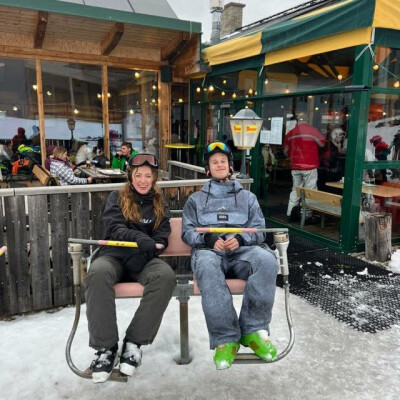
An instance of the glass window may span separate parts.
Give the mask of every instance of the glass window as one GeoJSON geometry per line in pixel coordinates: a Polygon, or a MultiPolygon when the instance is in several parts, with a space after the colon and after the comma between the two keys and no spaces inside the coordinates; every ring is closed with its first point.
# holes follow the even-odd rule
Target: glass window
{"type": "Polygon", "coordinates": [[[202,89],[206,91],[208,100],[225,100],[230,101],[236,98],[246,98],[257,95],[256,89],[257,87],[257,70],[243,70],[237,72],[225,74],[209,78],[207,86],[202,89]]]}
{"type": "Polygon", "coordinates": [[[366,213],[375,212],[381,212],[390,213],[392,216],[392,236],[400,237],[400,168],[392,168],[394,169],[378,170],[370,169],[364,171],[364,181],[362,187],[360,219],[359,240],[365,240],[364,218],[366,213]],[[374,179],[378,176],[383,174],[387,177],[386,181],[374,179]]]}
{"type": "Polygon", "coordinates": [[[101,96],[102,90],[102,71],[100,66],[59,62],[41,61],[43,89],[43,96],[45,119],[45,127],[46,139],[48,143],[65,145],[74,155],[83,142],[87,143],[89,149],[93,150],[99,139],[103,137],[103,121],[101,96]],[[73,119],[76,123],[72,130],[68,124],[68,119],[73,119]]]}
{"type": "Polygon", "coordinates": [[[400,65],[399,61],[400,55],[400,49],[389,48],[387,47],[377,46],[375,52],[375,58],[373,68],[373,85],[376,86],[386,88],[400,88],[400,65]]]}
{"type": "MultiPolygon", "coordinates": [[[[389,160],[400,160],[400,95],[388,94],[377,94],[373,93],[371,96],[368,127],[365,159],[366,161],[389,160]]],[[[386,181],[386,175],[382,178],[386,181]]]]}
{"type": "MultiPolygon", "coordinates": [[[[350,93],[310,96],[286,97],[279,99],[264,100],[262,106],[262,117],[264,121],[261,133],[262,154],[264,163],[265,178],[264,199],[268,212],[268,216],[279,221],[286,223],[288,219],[293,226],[299,227],[301,210],[296,192],[292,191],[293,186],[300,186],[304,185],[335,194],[342,194],[342,190],[331,186],[333,182],[338,183],[344,176],[347,145],[348,109],[351,98],[350,93]],[[311,175],[306,171],[314,171],[311,175]]],[[[326,215],[325,228],[321,229],[319,213],[307,213],[305,229],[336,240],[339,238],[340,218],[326,215]]]]}
{"type": "Polygon", "coordinates": [[[39,127],[38,104],[37,96],[36,73],[35,62],[27,60],[0,58],[0,139],[2,143],[6,148],[6,152],[10,154],[15,153],[19,143],[28,139],[34,139],[34,145],[40,145],[39,135],[38,137],[39,127]],[[9,142],[13,140],[13,145],[9,142]]]}
{"type": "Polygon", "coordinates": [[[137,150],[145,149],[148,151],[155,152],[158,156],[159,142],[158,103],[158,88],[157,73],[152,71],[109,68],[108,73],[109,96],[110,134],[111,154],[119,148],[121,141],[127,141],[132,143],[133,147],[137,150]]]}
{"type": "Polygon", "coordinates": [[[336,51],[309,56],[272,65],[266,66],[263,72],[263,93],[291,93],[316,89],[341,87],[351,84],[353,76],[354,48],[347,48],[336,51]]]}

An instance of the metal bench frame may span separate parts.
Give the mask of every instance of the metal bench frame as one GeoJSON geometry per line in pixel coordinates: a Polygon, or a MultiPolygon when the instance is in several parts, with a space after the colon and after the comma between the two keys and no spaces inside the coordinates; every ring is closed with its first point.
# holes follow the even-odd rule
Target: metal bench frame
{"type": "MultiPolygon", "coordinates": [[[[90,370],[81,371],[74,365],[71,355],[71,348],[80,318],[81,298],[81,287],[83,278],[87,270],[87,261],[82,255],[83,251],[82,244],[76,243],[77,241],[86,242],[82,239],[70,239],[68,251],[71,255],[73,263],[73,272],[74,290],[76,309],[74,323],[66,345],[66,359],[71,370],[77,375],[83,378],[92,379],[90,370]]],[[[200,294],[196,281],[190,282],[191,275],[177,275],[177,285],[173,294],[179,302],[180,324],[180,359],[176,362],[181,365],[189,364],[191,360],[189,352],[189,341],[188,302],[191,296],[200,294]]],[[[285,308],[290,335],[288,345],[277,357],[275,361],[279,361],[289,353],[293,346],[295,338],[289,303],[289,271],[286,251],[289,243],[287,228],[268,229],[268,232],[273,232],[279,260],[285,294],[285,308]]],[[[182,218],[171,218],[171,232],[167,249],[162,253],[161,257],[171,257],[190,256],[191,250],[181,239],[182,218]]],[[[117,298],[129,298],[142,297],[144,288],[140,283],[133,282],[119,283],[114,286],[117,298]]],[[[253,353],[238,353],[234,363],[266,363],[253,353]]],[[[246,281],[237,279],[227,279],[227,284],[231,291],[232,295],[243,293],[246,281]]],[[[114,381],[127,382],[127,377],[120,374],[115,368],[109,379],[114,381]]]]}

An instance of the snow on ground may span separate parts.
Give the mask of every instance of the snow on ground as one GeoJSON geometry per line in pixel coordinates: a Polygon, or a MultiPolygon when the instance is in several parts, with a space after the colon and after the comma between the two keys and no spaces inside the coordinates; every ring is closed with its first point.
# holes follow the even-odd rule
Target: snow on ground
{"type": "Polygon", "coordinates": [[[389,263],[389,268],[392,272],[400,274],[400,249],[398,249],[392,254],[391,259],[391,260],[389,263]]]}
{"type": "MultiPolygon", "coordinates": [[[[12,321],[0,321],[0,398],[10,400],[94,399],[181,400],[215,399],[222,400],[232,399],[311,400],[327,399],[332,400],[396,400],[400,398],[400,324],[378,334],[360,333],[339,322],[296,296],[291,296],[292,315],[295,323],[296,341],[292,352],[283,360],[274,364],[234,365],[230,370],[216,371],[212,359],[213,352],[209,350],[207,333],[199,296],[189,300],[190,350],[193,360],[189,365],[181,366],[173,362],[179,353],[179,303],[176,299],[171,300],[158,335],[153,345],[143,347],[144,353],[142,365],[128,383],[109,382],[102,384],[94,384],[89,380],[79,378],[69,370],[65,360],[65,345],[74,319],[74,308],[70,307],[51,314],[44,312],[33,315],[18,317],[12,321]]],[[[284,308],[284,291],[278,287],[271,330],[273,340],[281,352],[287,343],[288,333],[284,308]]],[[[73,359],[78,368],[85,369],[89,364],[95,352],[88,347],[87,324],[83,305],[81,320],[72,350],[73,359]]],[[[121,337],[140,299],[118,300],[117,305],[121,337]]],[[[240,306],[241,296],[234,296],[235,305],[240,306]]]]}

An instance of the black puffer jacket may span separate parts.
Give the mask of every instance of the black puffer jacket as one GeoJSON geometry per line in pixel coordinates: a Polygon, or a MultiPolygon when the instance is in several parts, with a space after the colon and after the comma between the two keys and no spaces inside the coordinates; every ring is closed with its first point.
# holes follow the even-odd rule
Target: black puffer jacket
{"type": "MultiPolygon", "coordinates": [[[[128,223],[122,213],[119,203],[119,191],[112,191],[109,196],[102,216],[102,222],[105,240],[128,241],[135,242],[138,235],[146,234],[156,242],[162,244],[166,248],[168,244],[168,237],[171,231],[167,207],[165,207],[164,218],[159,226],[154,231],[155,216],[153,208],[153,191],[145,196],[135,193],[138,199],[140,212],[142,216],[141,220],[137,222],[128,223]]],[[[133,272],[138,272],[142,270],[145,265],[150,259],[137,248],[115,247],[103,246],[99,251],[98,256],[110,256],[119,259],[124,267],[133,272]]],[[[155,256],[158,256],[163,251],[157,251],[155,256]]]]}

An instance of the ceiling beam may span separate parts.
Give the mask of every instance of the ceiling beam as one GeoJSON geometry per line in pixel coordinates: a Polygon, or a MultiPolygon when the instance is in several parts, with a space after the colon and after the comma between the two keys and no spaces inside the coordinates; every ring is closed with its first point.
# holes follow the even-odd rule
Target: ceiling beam
{"type": "Polygon", "coordinates": [[[115,23],[112,28],[107,34],[106,37],[102,40],[101,45],[101,54],[104,55],[109,55],[115,48],[119,43],[124,33],[124,24],[122,23],[115,23]]]}
{"type": "Polygon", "coordinates": [[[34,43],[34,48],[37,49],[41,49],[42,47],[46,32],[48,20],[48,16],[49,16],[48,12],[40,11],[39,10],[38,16],[38,20],[35,34],[34,43]]]}

